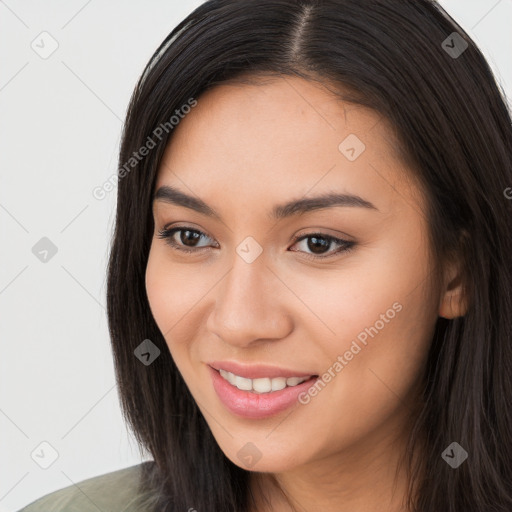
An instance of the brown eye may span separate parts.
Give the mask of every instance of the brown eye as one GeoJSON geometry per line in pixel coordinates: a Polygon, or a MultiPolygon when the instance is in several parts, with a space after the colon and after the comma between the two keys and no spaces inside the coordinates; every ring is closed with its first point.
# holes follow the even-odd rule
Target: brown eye
{"type": "Polygon", "coordinates": [[[308,237],[307,248],[316,254],[321,254],[330,247],[332,241],[320,237],[312,236],[313,237],[308,237]]]}
{"type": "Polygon", "coordinates": [[[302,245],[305,250],[293,251],[304,253],[305,256],[313,259],[326,258],[342,252],[347,252],[355,246],[355,242],[345,240],[332,236],[319,233],[313,233],[295,238],[295,245],[306,240],[307,240],[307,243],[302,245]],[[333,246],[337,248],[333,252],[328,250],[333,246]]]}
{"type": "Polygon", "coordinates": [[[181,242],[185,245],[195,247],[198,241],[200,240],[201,236],[197,231],[185,230],[181,230],[179,231],[180,233],[179,238],[181,242]]]}
{"type": "Polygon", "coordinates": [[[158,238],[163,239],[173,248],[189,253],[193,252],[197,252],[202,249],[209,247],[211,244],[198,245],[203,238],[207,242],[212,239],[202,232],[201,231],[185,227],[176,227],[169,229],[163,229],[159,231],[158,238]],[[174,236],[179,233],[178,237],[174,236]]]}

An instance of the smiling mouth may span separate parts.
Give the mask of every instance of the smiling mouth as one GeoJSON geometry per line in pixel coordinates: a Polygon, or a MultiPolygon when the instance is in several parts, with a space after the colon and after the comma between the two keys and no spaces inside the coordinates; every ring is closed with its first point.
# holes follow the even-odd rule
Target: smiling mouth
{"type": "Polygon", "coordinates": [[[243,391],[248,391],[257,394],[266,394],[281,390],[287,387],[293,387],[318,376],[314,375],[301,377],[278,377],[270,378],[266,377],[253,379],[242,377],[222,369],[217,370],[223,378],[233,386],[243,391]]]}

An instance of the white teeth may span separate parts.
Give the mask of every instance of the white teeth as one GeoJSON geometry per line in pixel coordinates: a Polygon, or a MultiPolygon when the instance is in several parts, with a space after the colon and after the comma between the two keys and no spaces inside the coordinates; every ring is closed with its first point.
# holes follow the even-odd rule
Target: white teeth
{"type": "Polygon", "coordinates": [[[267,393],[283,389],[288,386],[290,387],[295,386],[309,379],[311,377],[293,377],[287,378],[283,377],[250,379],[238,376],[230,372],[220,369],[219,372],[221,376],[231,384],[244,391],[252,391],[256,393],[267,393]]]}
{"type": "Polygon", "coordinates": [[[237,375],[235,381],[235,385],[238,389],[242,390],[246,390],[248,391],[252,390],[252,383],[251,379],[244,378],[237,375]]]}
{"type": "Polygon", "coordinates": [[[278,378],[273,378],[271,382],[272,390],[273,391],[277,391],[283,389],[287,386],[287,379],[283,377],[276,377],[278,378]]]}
{"type": "Polygon", "coordinates": [[[272,383],[271,379],[267,378],[259,378],[257,379],[253,379],[252,382],[252,389],[257,392],[260,393],[266,393],[272,390],[272,383]]]}
{"type": "Polygon", "coordinates": [[[301,378],[295,377],[291,377],[286,380],[286,384],[289,386],[294,386],[300,383],[301,382],[301,378]]]}

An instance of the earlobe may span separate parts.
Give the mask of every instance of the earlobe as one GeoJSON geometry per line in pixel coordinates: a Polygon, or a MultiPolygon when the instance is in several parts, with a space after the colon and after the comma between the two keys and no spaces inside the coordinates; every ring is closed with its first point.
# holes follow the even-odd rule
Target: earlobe
{"type": "Polygon", "coordinates": [[[467,311],[467,301],[464,295],[462,272],[461,266],[459,262],[449,264],[445,286],[442,292],[439,308],[439,316],[448,319],[464,316],[467,311]]]}
{"type": "Polygon", "coordinates": [[[439,309],[439,316],[448,319],[452,319],[458,317],[464,316],[467,311],[467,307],[466,302],[461,292],[450,292],[446,291],[443,295],[439,309]]]}

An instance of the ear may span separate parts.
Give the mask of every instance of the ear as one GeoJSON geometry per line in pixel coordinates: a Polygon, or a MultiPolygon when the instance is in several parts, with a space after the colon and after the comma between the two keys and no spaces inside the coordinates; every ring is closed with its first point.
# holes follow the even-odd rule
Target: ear
{"type": "Polygon", "coordinates": [[[441,293],[439,308],[439,316],[449,319],[464,316],[467,311],[467,299],[463,293],[463,286],[462,267],[460,258],[454,258],[445,264],[443,286],[441,293]]]}

